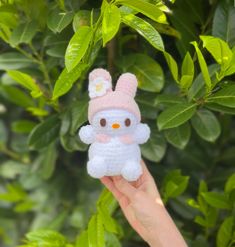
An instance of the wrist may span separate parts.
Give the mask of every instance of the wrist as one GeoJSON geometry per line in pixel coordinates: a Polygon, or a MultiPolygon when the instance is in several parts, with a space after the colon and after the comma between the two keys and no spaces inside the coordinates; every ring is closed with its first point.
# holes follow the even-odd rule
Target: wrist
{"type": "Polygon", "coordinates": [[[155,225],[148,230],[149,234],[149,236],[147,242],[148,243],[150,247],[168,247],[172,246],[172,243],[174,243],[174,247],[187,247],[187,245],[181,234],[168,213],[165,207],[161,207],[161,209],[158,209],[157,215],[156,216],[156,220],[157,218],[155,225]]]}

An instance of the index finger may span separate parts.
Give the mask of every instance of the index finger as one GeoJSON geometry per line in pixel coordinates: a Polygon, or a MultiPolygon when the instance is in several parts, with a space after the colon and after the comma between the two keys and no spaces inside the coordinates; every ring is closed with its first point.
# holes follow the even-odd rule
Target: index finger
{"type": "Polygon", "coordinates": [[[136,194],[138,191],[137,189],[122,177],[120,176],[115,176],[117,177],[113,177],[113,180],[115,185],[118,190],[131,200],[136,194]]]}

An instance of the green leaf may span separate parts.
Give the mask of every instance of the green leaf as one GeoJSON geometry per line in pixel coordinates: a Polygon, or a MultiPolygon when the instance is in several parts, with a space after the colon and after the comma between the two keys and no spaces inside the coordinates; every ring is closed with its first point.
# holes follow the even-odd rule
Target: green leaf
{"type": "Polygon", "coordinates": [[[230,62],[229,66],[227,66],[225,73],[224,71],[224,76],[228,76],[231,75],[235,73],[235,49],[233,49],[233,53],[232,58],[230,62]]]}
{"type": "Polygon", "coordinates": [[[35,127],[36,123],[32,121],[26,120],[17,120],[19,121],[12,122],[11,126],[11,130],[14,132],[19,133],[28,133],[35,127]]]}
{"type": "Polygon", "coordinates": [[[17,203],[14,208],[14,210],[13,208],[14,212],[20,213],[24,213],[29,211],[32,210],[32,209],[35,204],[34,202],[28,199],[22,202],[17,203]]]}
{"type": "Polygon", "coordinates": [[[84,26],[80,28],[79,29],[73,36],[70,41],[66,50],[65,59],[65,64],[68,72],[71,72],[81,60],[84,56],[88,48],[92,38],[93,32],[92,28],[87,26],[84,26]]]}
{"type": "Polygon", "coordinates": [[[152,94],[139,92],[136,97],[135,99],[138,104],[140,109],[141,115],[143,118],[152,119],[154,119],[155,120],[157,116],[157,112],[155,104],[155,98],[156,98],[155,94],[152,94]]]}
{"type": "Polygon", "coordinates": [[[153,20],[160,23],[164,23],[166,24],[167,22],[165,14],[155,5],[150,3],[139,0],[131,1],[133,0],[117,0],[116,2],[117,4],[121,4],[129,7],[135,10],[140,12],[148,17],[153,20]]]}
{"type": "Polygon", "coordinates": [[[74,82],[80,77],[82,73],[87,67],[87,65],[85,64],[78,64],[73,70],[69,71],[65,68],[60,75],[57,80],[53,91],[53,95],[52,99],[54,100],[63,95],[67,93],[72,87],[74,82]]]}
{"type": "Polygon", "coordinates": [[[87,231],[83,231],[79,236],[76,241],[75,247],[89,247],[88,237],[88,233],[87,231]]]}
{"type": "Polygon", "coordinates": [[[191,43],[195,48],[198,58],[199,63],[202,73],[206,86],[207,93],[209,93],[211,91],[211,87],[212,85],[210,76],[207,66],[206,62],[199,48],[198,49],[198,44],[194,41],[195,42],[191,42],[191,43]]]}
{"type": "Polygon", "coordinates": [[[57,115],[55,115],[50,117],[43,122],[37,125],[32,131],[29,137],[28,143],[30,148],[31,149],[41,149],[48,145],[58,137],[60,126],[60,120],[57,115]]]}
{"type": "Polygon", "coordinates": [[[228,179],[225,185],[225,191],[226,193],[230,193],[231,191],[235,189],[235,173],[231,175],[228,179]]]}
{"type": "Polygon", "coordinates": [[[2,23],[0,23],[0,37],[4,42],[9,43],[9,40],[11,35],[11,31],[9,27],[2,23]]]}
{"type": "Polygon", "coordinates": [[[231,216],[226,218],[225,219],[221,225],[217,234],[216,241],[216,246],[219,247],[224,247],[233,246],[228,244],[231,243],[231,240],[235,240],[234,235],[234,230],[233,232],[234,226],[234,218],[235,217],[231,216]]]}
{"type": "Polygon", "coordinates": [[[143,54],[134,54],[136,55],[131,55],[126,59],[131,59],[131,63],[129,67],[127,68],[129,72],[135,74],[138,80],[138,87],[143,90],[150,92],[159,92],[163,88],[164,82],[164,75],[162,69],[158,63],[151,58],[143,54]]]}
{"type": "Polygon", "coordinates": [[[230,62],[233,54],[231,50],[226,42],[218,38],[211,36],[200,36],[200,38],[203,42],[203,47],[204,47],[209,51],[216,61],[217,63],[222,65],[222,68],[227,66],[230,62]]]}
{"type": "Polygon", "coordinates": [[[220,124],[216,117],[212,112],[205,109],[200,109],[194,115],[191,120],[193,126],[196,131],[201,138],[207,141],[211,142],[215,142],[216,140],[219,136],[221,132],[221,129],[220,124]]]}
{"type": "Polygon", "coordinates": [[[25,173],[29,170],[28,169],[27,165],[24,164],[13,160],[7,160],[7,161],[1,164],[0,169],[0,176],[1,176],[8,179],[14,179],[17,175],[25,173]]]}
{"type": "Polygon", "coordinates": [[[31,97],[30,97],[22,91],[19,89],[15,87],[11,86],[4,85],[0,85],[0,94],[8,100],[8,101],[20,106],[25,107],[23,108],[32,107],[34,106],[34,102],[31,97]]]}
{"type": "Polygon", "coordinates": [[[142,36],[154,47],[159,50],[163,51],[164,49],[164,45],[161,37],[157,30],[149,23],[142,19],[132,14],[126,14],[122,13],[122,22],[134,29],[142,36]]]}
{"type": "Polygon", "coordinates": [[[177,83],[179,83],[178,76],[178,66],[176,62],[172,56],[168,53],[165,50],[164,55],[164,56],[169,67],[173,78],[177,83]]]}
{"type": "Polygon", "coordinates": [[[66,12],[60,12],[60,10],[58,9],[54,9],[49,15],[47,20],[47,24],[48,28],[54,32],[55,33],[59,33],[66,27],[70,24],[73,18],[74,14],[73,12],[69,12],[65,13],[66,12]]]}
{"type": "Polygon", "coordinates": [[[98,213],[97,215],[93,215],[90,221],[89,220],[88,229],[88,233],[89,247],[104,247],[105,243],[104,242],[104,229],[102,219],[100,215],[98,213]]]}
{"type": "Polygon", "coordinates": [[[154,162],[158,162],[164,157],[166,150],[166,143],[165,138],[161,135],[159,133],[156,129],[151,128],[151,134],[150,138],[146,144],[141,145],[141,151],[144,157],[149,160],[154,162]]]}
{"type": "Polygon", "coordinates": [[[87,145],[81,142],[79,138],[77,136],[77,131],[80,126],[85,122],[87,121],[87,115],[88,99],[86,98],[73,103],[70,108],[66,109],[66,110],[62,115],[62,122],[60,132],[60,140],[63,147],[64,147],[66,151],[71,152],[77,150],[84,151],[87,149],[87,145]]]}
{"type": "Polygon", "coordinates": [[[214,103],[207,103],[206,102],[205,107],[213,111],[216,111],[221,113],[225,113],[229,115],[235,115],[235,108],[232,108],[221,105],[214,103]]]}
{"type": "Polygon", "coordinates": [[[30,43],[33,38],[35,35],[37,31],[38,27],[38,25],[36,21],[31,21],[29,22],[20,24],[14,29],[10,38],[10,44],[14,47],[22,43],[26,43],[26,44],[30,43]]]}
{"type": "Polygon", "coordinates": [[[195,212],[196,210],[188,205],[186,202],[186,199],[184,195],[177,197],[176,199],[172,200],[169,201],[169,207],[171,207],[174,212],[181,217],[182,217],[183,220],[193,220],[195,216],[195,212]]]}
{"type": "Polygon", "coordinates": [[[26,239],[34,245],[39,246],[51,246],[60,247],[65,246],[66,242],[66,240],[64,236],[57,232],[50,230],[42,229],[44,230],[39,230],[27,233],[26,235],[26,239]]]}
{"type": "Polygon", "coordinates": [[[36,98],[41,96],[42,94],[42,93],[39,87],[36,82],[32,77],[27,74],[16,70],[11,70],[13,71],[8,71],[7,74],[14,80],[24,87],[31,91],[31,95],[36,98]]]}
{"type": "Polygon", "coordinates": [[[185,102],[184,98],[180,97],[176,95],[170,94],[161,94],[157,96],[155,100],[155,105],[158,106],[162,105],[165,106],[171,106],[176,104],[185,102]]]}
{"type": "Polygon", "coordinates": [[[189,179],[189,178],[190,177],[181,175],[181,171],[179,170],[173,170],[166,175],[163,182],[163,189],[162,187],[163,194],[163,198],[164,202],[166,202],[170,199],[168,198],[173,198],[177,197],[183,193],[186,189],[188,185],[189,179]]]}
{"type": "Polygon", "coordinates": [[[52,57],[60,58],[64,58],[65,53],[67,45],[67,43],[63,43],[63,42],[58,44],[54,46],[53,46],[50,48],[46,50],[46,54],[52,57]]]}
{"type": "Polygon", "coordinates": [[[70,134],[75,134],[79,127],[87,121],[88,116],[87,111],[88,113],[88,99],[86,98],[78,101],[73,104],[70,109],[71,115],[71,123],[70,134]]]}
{"type": "Polygon", "coordinates": [[[165,129],[172,128],[179,126],[189,120],[194,114],[196,110],[196,104],[190,103],[182,103],[175,105],[168,108],[160,114],[158,118],[157,119],[157,123],[159,130],[165,129]]]}
{"type": "Polygon", "coordinates": [[[121,20],[121,16],[120,11],[118,7],[112,4],[110,4],[105,7],[103,19],[102,24],[102,30],[103,44],[105,47],[105,44],[113,38],[116,34],[118,32],[121,20]]]}
{"type": "Polygon", "coordinates": [[[180,86],[184,89],[188,89],[191,85],[193,80],[194,74],[194,63],[191,57],[189,52],[187,52],[185,58],[184,58],[181,70],[181,75],[180,86]]]}
{"type": "Polygon", "coordinates": [[[225,194],[221,194],[217,192],[203,192],[202,195],[206,202],[211,206],[215,208],[224,209],[231,209],[231,204],[230,204],[228,196],[225,194]]]}
{"type": "Polygon", "coordinates": [[[168,142],[172,144],[174,146],[180,149],[184,149],[188,142],[190,138],[191,133],[191,129],[189,124],[188,123],[184,123],[186,124],[183,124],[178,127],[166,130],[165,133],[166,138],[168,142]]]}
{"type": "Polygon", "coordinates": [[[61,144],[63,147],[67,152],[82,151],[86,151],[87,149],[87,145],[82,142],[81,141],[77,136],[78,135],[72,135],[68,133],[64,135],[60,135],[60,140],[61,144]]]}
{"type": "Polygon", "coordinates": [[[5,25],[6,26],[10,28],[15,28],[17,25],[18,20],[18,16],[16,12],[16,10],[15,12],[12,8],[11,9],[9,5],[5,5],[4,7],[2,6],[0,10],[0,23],[5,25]]]}
{"type": "Polygon", "coordinates": [[[3,121],[1,119],[0,122],[0,148],[2,143],[3,144],[7,142],[7,136],[8,138],[7,131],[6,127],[3,121]]]}
{"type": "Polygon", "coordinates": [[[104,223],[104,227],[108,232],[117,233],[117,229],[115,220],[113,219],[108,210],[105,206],[100,206],[98,212],[98,213],[102,219],[103,225],[104,223]]]}
{"type": "Polygon", "coordinates": [[[213,94],[209,97],[208,97],[206,101],[208,102],[212,102],[220,105],[229,107],[234,108],[235,106],[235,85],[230,85],[223,88],[214,94],[213,94]]]}
{"type": "Polygon", "coordinates": [[[3,201],[12,202],[18,202],[25,199],[27,195],[26,193],[19,184],[11,183],[13,184],[8,183],[6,187],[7,187],[7,192],[5,193],[1,193],[0,196],[0,201],[3,200],[3,201]]]}
{"type": "Polygon", "coordinates": [[[212,35],[220,38],[227,42],[230,46],[234,46],[235,44],[235,24],[234,26],[235,20],[235,9],[232,3],[231,2],[233,1],[219,1],[214,15],[212,29],[212,35]]]}
{"type": "Polygon", "coordinates": [[[102,192],[99,197],[99,198],[96,203],[98,207],[101,206],[101,207],[105,207],[105,209],[108,209],[109,214],[112,215],[112,214],[115,210],[116,208],[117,210],[117,202],[112,193],[106,188],[104,188],[102,192]]]}
{"type": "Polygon", "coordinates": [[[31,60],[23,55],[19,54],[21,53],[13,52],[7,52],[9,53],[4,53],[0,55],[0,70],[14,70],[28,67],[33,64],[32,60],[31,60]]]}
{"type": "Polygon", "coordinates": [[[47,147],[45,151],[43,152],[42,157],[41,165],[42,167],[40,171],[41,177],[44,179],[49,179],[52,175],[55,169],[56,162],[58,155],[55,144],[53,143],[48,146],[47,147]]]}
{"type": "MultiPolygon", "coordinates": [[[[190,102],[191,101],[197,99],[199,99],[205,96],[206,92],[206,90],[204,86],[205,84],[205,83],[202,72],[201,74],[200,72],[199,74],[194,80],[192,85],[187,93],[187,96],[190,102]]],[[[219,70],[219,67],[221,67],[217,64],[212,64],[208,66],[208,70],[211,78],[213,78],[219,70]]]]}
{"type": "Polygon", "coordinates": [[[91,12],[87,10],[79,10],[75,15],[73,21],[73,29],[75,33],[80,27],[85,26],[89,26],[91,25],[90,20],[91,12]]]}
{"type": "Polygon", "coordinates": [[[111,233],[106,233],[106,247],[122,247],[122,246],[118,238],[115,234],[111,233]]]}
{"type": "Polygon", "coordinates": [[[26,110],[30,112],[32,115],[41,117],[46,116],[50,113],[46,110],[41,108],[35,107],[27,107],[27,108],[26,110]]]}

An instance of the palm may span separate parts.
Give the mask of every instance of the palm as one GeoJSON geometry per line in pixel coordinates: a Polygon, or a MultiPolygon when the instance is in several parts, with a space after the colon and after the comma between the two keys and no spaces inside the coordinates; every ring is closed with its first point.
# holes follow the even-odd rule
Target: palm
{"type": "Polygon", "coordinates": [[[117,183],[127,183],[123,178],[119,176],[113,177],[103,177],[101,180],[104,185],[111,191],[119,203],[122,210],[125,216],[130,224],[136,231],[139,235],[145,239],[147,235],[146,228],[146,217],[147,217],[142,209],[142,205],[141,204],[136,197],[141,194],[148,198],[152,200],[160,197],[153,179],[146,167],[142,161],[143,172],[142,176],[136,181],[130,183],[133,190],[132,196],[132,197],[126,195],[119,190],[122,188],[117,188],[117,183]]]}

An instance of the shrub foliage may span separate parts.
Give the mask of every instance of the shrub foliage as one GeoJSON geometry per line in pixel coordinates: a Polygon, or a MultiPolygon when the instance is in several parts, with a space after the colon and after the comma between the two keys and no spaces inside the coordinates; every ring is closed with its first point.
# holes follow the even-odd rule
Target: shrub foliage
{"type": "Polygon", "coordinates": [[[152,174],[156,180],[167,208],[190,246],[215,247],[235,247],[235,48],[235,8],[232,0],[169,0],[164,3],[160,0],[105,0],[101,1],[83,0],[36,0],[0,0],[0,187],[0,245],[6,247],[16,246],[27,247],[49,246],[54,247],[92,247],[145,246],[142,241],[127,224],[111,194],[102,188],[100,182],[86,175],[87,146],[81,143],[77,136],[77,131],[87,120],[87,73],[95,67],[104,67],[109,69],[115,79],[122,73],[128,71],[136,74],[139,84],[137,99],[143,118],[151,127],[151,138],[142,148],[142,153],[152,174]]]}

